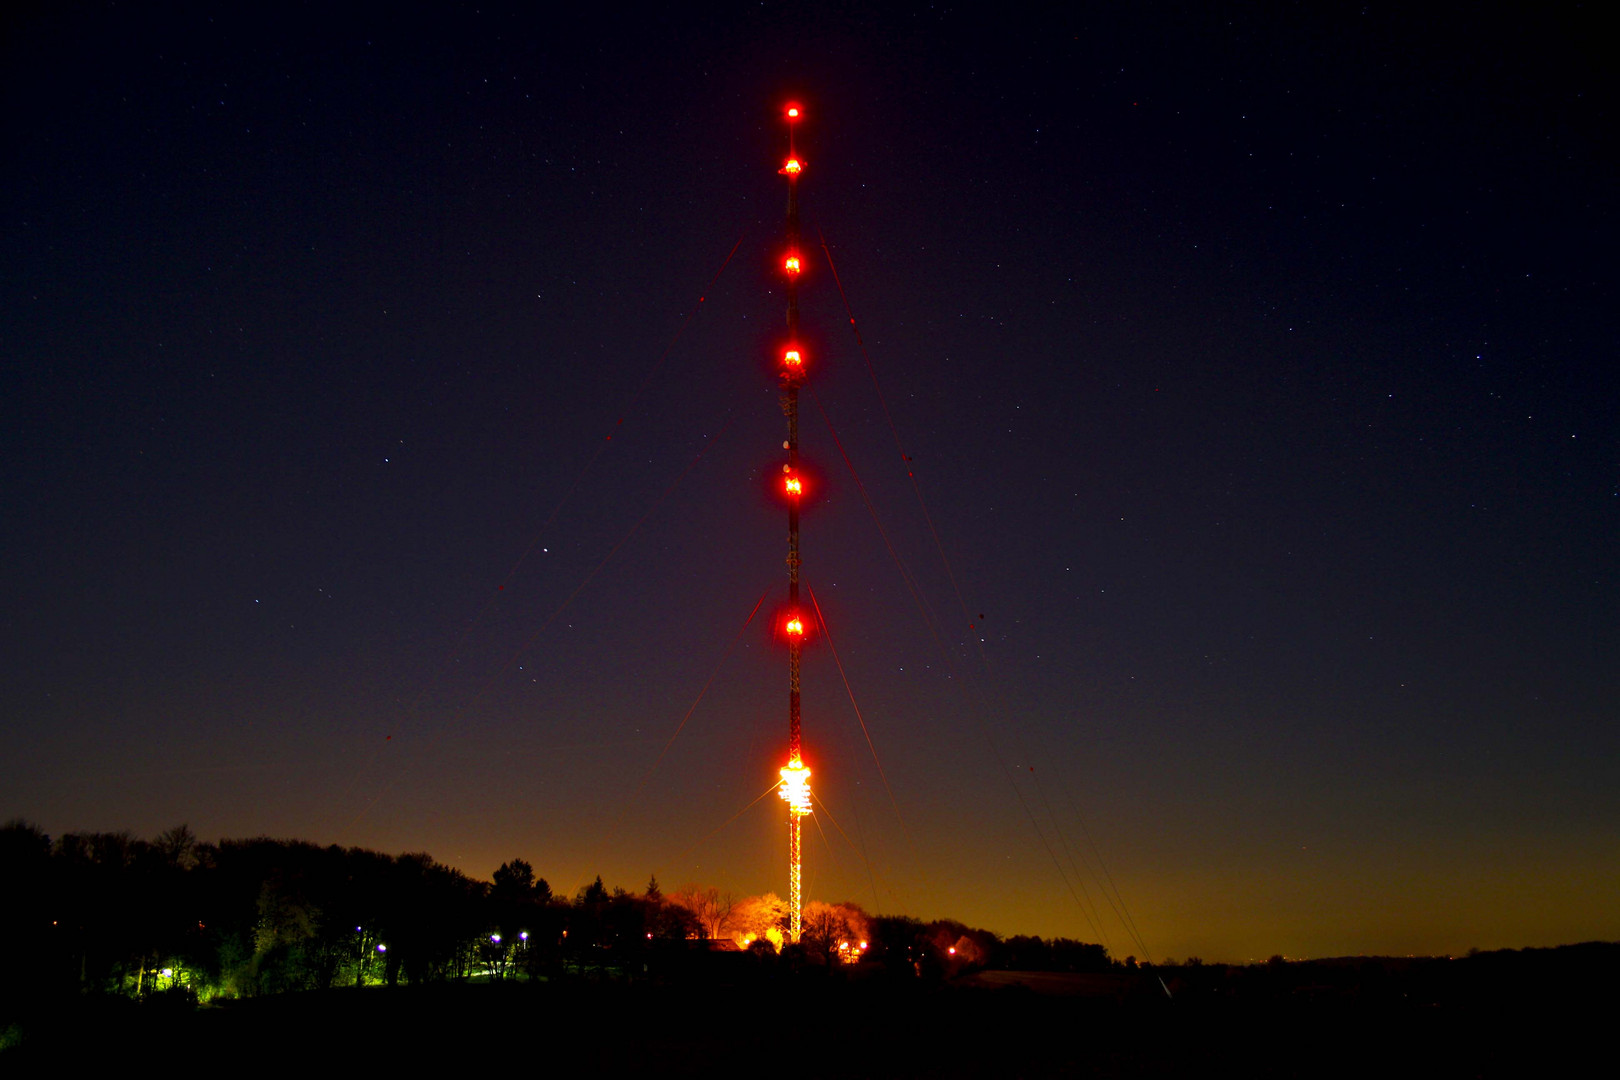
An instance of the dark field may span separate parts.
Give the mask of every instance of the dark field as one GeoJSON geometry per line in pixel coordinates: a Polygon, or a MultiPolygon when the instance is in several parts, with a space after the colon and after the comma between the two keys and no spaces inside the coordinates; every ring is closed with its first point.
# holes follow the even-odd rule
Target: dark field
{"type": "Polygon", "coordinates": [[[481,1074],[493,1069],[583,1070],[583,1075],[954,1076],[1165,1076],[1215,1073],[1254,1076],[1503,1076],[1567,1074],[1585,1051],[1598,1050],[1614,1001],[1570,994],[1571,986],[1524,986],[1511,995],[1430,1005],[1299,986],[1282,996],[1241,1000],[1200,995],[1190,983],[1170,1002],[1148,977],[1036,975],[1034,989],[1014,983],[1028,974],[983,972],[968,983],[930,985],[881,978],[816,977],[708,980],[678,986],[589,980],[329,991],[279,995],[204,1007],[90,998],[38,1012],[12,1031],[21,1039],[0,1057],[0,1074],[24,1077],[80,1069],[190,1074],[201,1068],[253,1075],[346,1072],[408,1067],[481,1074]]]}

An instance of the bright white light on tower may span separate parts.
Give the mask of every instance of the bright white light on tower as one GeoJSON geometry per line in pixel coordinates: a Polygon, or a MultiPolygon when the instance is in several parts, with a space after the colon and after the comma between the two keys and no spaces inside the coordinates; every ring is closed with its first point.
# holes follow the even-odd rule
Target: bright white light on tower
{"type": "Polygon", "coordinates": [[[810,771],[799,759],[795,759],[780,770],[781,784],[779,795],[789,806],[791,815],[804,816],[812,813],[809,783],[810,771]]]}

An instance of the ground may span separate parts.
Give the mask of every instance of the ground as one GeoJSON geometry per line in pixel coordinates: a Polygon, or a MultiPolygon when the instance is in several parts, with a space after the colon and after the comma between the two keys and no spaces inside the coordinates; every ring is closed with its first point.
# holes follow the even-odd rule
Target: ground
{"type": "Polygon", "coordinates": [[[774,1076],[1033,1076],[1150,1077],[1213,1071],[1251,1076],[1365,1076],[1371,1071],[1428,1077],[1520,1075],[1561,1071],[1556,1059],[1596,1040],[1596,1019],[1568,1011],[1579,1002],[1528,1012],[1518,1008],[1460,1010],[1304,1001],[1249,1004],[1172,1002],[1125,977],[988,972],[948,985],[826,978],[669,986],[591,981],[356,990],[282,995],[203,1009],[86,1001],[30,1020],[20,1044],[0,1055],[0,1072],[13,1076],[53,1074],[65,1065],[123,1067],[146,1061],[189,1071],[201,1065],[256,1075],[409,1065],[481,1072],[505,1067],[578,1069],[585,1076],[648,1072],[663,1076],[763,1074],[774,1076]]]}

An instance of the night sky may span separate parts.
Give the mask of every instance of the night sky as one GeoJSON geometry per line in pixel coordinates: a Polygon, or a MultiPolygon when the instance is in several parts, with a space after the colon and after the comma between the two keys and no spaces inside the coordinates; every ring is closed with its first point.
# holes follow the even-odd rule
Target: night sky
{"type": "Polygon", "coordinates": [[[806,757],[825,808],[806,823],[807,896],[1014,932],[1104,940],[1115,954],[1217,958],[1451,951],[1620,938],[1620,444],[1617,438],[1614,70],[1594,5],[1113,5],[1068,10],[762,4],[710,9],[377,8],[63,4],[5,18],[0,223],[0,813],[62,832],[190,826],[206,839],[264,834],[433,855],[479,878],[521,856],[563,894],[592,879],[786,893],[785,808],[766,792],[786,754],[786,656],[770,629],[786,598],[785,513],[767,487],[783,456],[772,352],[782,343],[783,104],[803,104],[806,346],[803,450],[816,484],[804,521],[804,565],[893,795],[885,787],[823,633],[806,649],[806,757]],[[871,358],[869,372],[819,244],[825,235],[871,358]],[[1136,935],[1103,899],[1110,877],[1136,935]]]}

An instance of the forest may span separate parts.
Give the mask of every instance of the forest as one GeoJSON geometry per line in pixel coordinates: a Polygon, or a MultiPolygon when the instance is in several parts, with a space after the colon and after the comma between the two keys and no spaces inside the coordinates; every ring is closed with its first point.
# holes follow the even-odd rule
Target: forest
{"type": "Polygon", "coordinates": [[[206,843],[181,825],[147,841],[124,833],[70,833],[53,839],[25,821],[0,826],[0,951],[0,968],[28,976],[4,981],[7,996],[74,990],[148,998],[159,994],[197,1002],[347,986],[418,985],[467,980],[516,980],[590,974],[606,977],[668,974],[689,965],[693,953],[741,952],[794,966],[874,965],[922,978],[942,978],[983,967],[1101,973],[1114,966],[1102,945],[1027,936],[1006,938],[953,921],[870,914],[854,903],[807,903],[801,943],[784,943],[787,907],[775,894],[739,897],[696,883],[665,891],[654,877],[639,891],[606,886],[599,877],[572,896],[558,896],[528,862],[513,858],[480,882],[422,852],[397,855],[266,837],[206,843]]]}
{"type": "Polygon", "coordinates": [[[1260,1075],[1362,1076],[1396,1056],[1424,1075],[1520,1075],[1591,1039],[1613,1007],[1620,944],[1602,942],[1444,957],[1355,957],[1234,964],[1110,957],[1101,945],[1024,935],[1007,937],[950,920],[870,913],[853,903],[807,903],[802,941],[784,944],[785,904],[773,895],[736,897],[708,885],[609,887],[600,878],[562,897],[522,859],[507,860],[482,882],[421,852],[399,855],[265,837],[204,843],[182,825],[147,841],[125,833],[69,833],[53,839],[25,821],[0,826],[0,1053],[6,1072],[53,1074],[65,1060],[122,1067],[131,1054],[226,1062],[259,1045],[293,1057],[370,1067],[461,1065],[473,1030],[505,1033],[477,1044],[485,1065],[530,1067],[536,1059],[616,1073],[654,1065],[673,1076],[754,1067],[778,1054],[781,1017],[804,1018],[783,1076],[1178,1075],[1219,1062],[1260,1075]]]}

